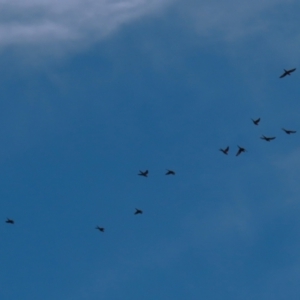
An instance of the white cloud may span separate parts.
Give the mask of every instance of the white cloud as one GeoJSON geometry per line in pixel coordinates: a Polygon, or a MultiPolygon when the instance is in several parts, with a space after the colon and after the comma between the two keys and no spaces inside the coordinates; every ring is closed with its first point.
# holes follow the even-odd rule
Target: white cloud
{"type": "Polygon", "coordinates": [[[14,0],[10,1],[4,0],[0,1],[0,47],[28,44],[30,45],[51,44],[58,42],[77,42],[83,40],[89,42],[98,40],[106,36],[117,29],[124,24],[147,14],[153,13],[166,5],[169,0],[63,0],[14,0]]]}
{"type": "Polygon", "coordinates": [[[235,41],[250,36],[268,37],[268,41],[272,44],[278,44],[276,51],[280,53],[286,51],[287,45],[294,44],[295,40],[299,41],[299,20],[294,16],[299,7],[295,0],[255,0],[250,2],[245,0],[231,0],[224,2],[217,0],[206,0],[202,1],[190,0],[50,0],[0,0],[0,49],[18,46],[26,46],[42,47],[43,51],[64,50],[72,47],[79,48],[88,46],[106,37],[117,30],[123,25],[146,16],[160,11],[169,5],[173,5],[173,12],[177,11],[177,17],[172,21],[181,27],[188,26],[183,30],[195,30],[200,36],[215,40],[235,41]]]}

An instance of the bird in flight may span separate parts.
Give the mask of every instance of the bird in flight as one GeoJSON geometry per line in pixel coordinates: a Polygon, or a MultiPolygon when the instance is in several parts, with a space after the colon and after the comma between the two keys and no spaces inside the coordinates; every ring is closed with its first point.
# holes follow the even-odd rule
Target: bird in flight
{"type": "Polygon", "coordinates": [[[220,148],[219,150],[225,154],[226,155],[228,155],[229,147],[228,145],[225,149],[220,148]]]}
{"type": "Polygon", "coordinates": [[[94,228],[98,230],[100,231],[103,232],[105,231],[105,228],[97,226],[97,227],[94,228]]]}
{"type": "Polygon", "coordinates": [[[137,215],[138,214],[142,214],[144,212],[141,210],[136,208],[136,210],[134,214],[137,215]]]}
{"type": "Polygon", "coordinates": [[[288,134],[292,134],[297,132],[293,130],[287,130],[283,128],[281,129],[287,133],[288,134]]]}
{"type": "Polygon", "coordinates": [[[269,142],[272,140],[273,140],[277,137],[267,137],[263,135],[262,135],[261,139],[262,139],[269,142]]]}
{"type": "Polygon", "coordinates": [[[9,224],[14,224],[14,220],[7,218],[7,220],[5,222],[9,224]]]}
{"type": "Polygon", "coordinates": [[[238,148],[239,148],[237,153],[236,156],[239,156],[242,152],[246,152],[246,149],[242,147],[238,146],[238,148]]]}
{"type": "Polygon", "coordinates": [[[284,68],[284,73],[278,78],[282,78],[288,75],[289,75],[297,69],[295,67],[294,69],[286,70],[284,68]]]}
{"type": "Polygon", "coordinates": [[[168,170],[167,168],[167,171],[165,175],[175,175],[175,172],[172,170],[168,170]]]}
{"type": "Polygon", "coordinates": [[[147,177],[149,172],[147,169],[146,171],[142,172],[144,171],[138,171],[141,172],[137,175],[147,177]]]}
{"type": "Polygon", "coordinates": [[[259,118],[255,120],[253,119],[251,119],[255,125],[258,125],[260,121],[260,118],[259,118]]]}

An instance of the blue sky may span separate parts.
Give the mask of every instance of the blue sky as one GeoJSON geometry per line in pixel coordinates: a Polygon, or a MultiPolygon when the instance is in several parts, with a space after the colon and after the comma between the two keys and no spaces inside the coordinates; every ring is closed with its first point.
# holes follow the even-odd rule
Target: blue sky
{"type": "Polygon", "coordinates": [[[2,216],[0,258],[0,299],[90,299],[255,299],[295,299],[299,294],[300,264],[299,219],[300,135],[299,69],[288,78],[278,79],[283,70],[299,66],[299,4],[295,1],[228,1],[226,5],[219,1],[120,1],[52,1],[1,1],[0,46],[0,106],[1,167],[0,210],[2,216]],[[237,145],[243,146],[249,151],[236,158],[237,145]],[[288,136],[282,131],[281,127],[298,130],[297,134],[288,136]],[[260,140],[261,134],[277,137],[270,143],[260,140]],[[137,176],[138,170],[149,170],[149,178],[137,176]],[[230,145],[229,156],[223,155],[218,149],[230,145]],[[176,176],[164,176],[166,168],[176,170],[176,176]],[[259,126],[254,126],[250,118],[262,119],[259,126]],[[136,206],[144,211],[143,215],[133,215],[136,206]],[[16,220],[14,225],[4,223],[7,217],[16,220]],[[105,234],[94,229],[97,225],[105,227],[105,234]]]}

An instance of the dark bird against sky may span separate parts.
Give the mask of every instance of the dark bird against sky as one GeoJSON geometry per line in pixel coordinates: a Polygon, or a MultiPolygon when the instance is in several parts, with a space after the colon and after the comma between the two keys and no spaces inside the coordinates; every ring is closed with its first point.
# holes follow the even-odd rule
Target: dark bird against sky
{"type": "Polygon", "coordinates": [[[260,118],[259,118],[255,120],[253,119],[251,119],[255,125],[258,125],[260,121],[260,118]]]}
{"type": "Polygon", "coordinates": [[[297,69],[295,67],[294,69],[286,70],[284,68],[284,73],[278,78],[282,78],[288,75],[289,75],[297,69]]]}
{"type": "Polygon", "coordinates": [[[9,224],[14,224],[14,220],[7,218],[7,220],[5,222],[9,224]]]}
{"type": "Polygon", "coordinates": [[[98,231],[104,232],[105,230],[105,228],[97,226],[95,229],[100,230],[98,231]]]}
{"type": "Polygon", "coordinates": [[[225,154],[226,155],[228,155],[229,147],[228,145],[225,149],[220,148],[219,150],[225,154]]]}
{"type": "Polygon", "coordinates": [[[238,146],[238,148],[239,148],[237,153],[236,156],[239,156],[242,152],[246,152],[246,149],[242,147],[238,146]]]}
{"type": "Polygon", "coordinates": [[[142,172],[144,171],[139,171],[141,172],[137,175],[147,177],[149,172],[147,169],[146,171],[142,172]]]}
{"type": "Polygon", "coordinates": [[[284,131],[288,134],[293,134],[297,132],[294,130],[287,130],[283,128],[281,129],[284,131]]]}
{"type": "Polygon", "coordinates": [[[136,210],[134,214],[137,215],[138,214],[142,214],[144,212],[141,210],[136,208],[136,210]]]}
{"type": "Polygon", "coordinates": [[[167,168],[167,171],[165,175],[175,175],[175,172],[172,170],[168,170],[167,168]]]}
{"type": "Polygon", "coordinates": [[[259,137],[262,139],[269,142],[272,140],[273,140],[277,137],[267,137],[263,135],[261,136],[263,137],[259,137]]]}

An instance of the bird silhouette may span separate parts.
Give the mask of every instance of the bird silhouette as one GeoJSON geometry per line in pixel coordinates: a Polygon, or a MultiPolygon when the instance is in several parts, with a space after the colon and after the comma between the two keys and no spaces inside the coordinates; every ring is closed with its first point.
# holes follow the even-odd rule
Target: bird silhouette
{"type": "Polygon", "coordinates": [[[293,130],[287,130],[283,128],[281,129],[287,133],[288,134],[292,134],[297,132],[293,130]]]}
{"type": "Polygon", "coordinates": [[[278,78],[282,78],[288,75],[289,75],[297,69],[295,67],[294,69],[286,70],[284,68],[284,73],[278,78]]]}
{"type": "Polygon", "coordinates": [[[105,228],[97,226],[97,227],[94,228],[98,230],[100,231],[103,232],[105,231],[105,228]]]}
{"type": "Polygon", "coordinates": [[[14,224],[14,220],[7,218],[7,220],[5,222],[9,224],[14,224]]]}
{"type": "Polygon", "coordinates": [[[273,140],[277,137],[267,137],[263,135],[261,136],[263,137],[259,137],[262,139],[269,142],[272,140],[273,140]]]}
{"type": "Polygon", "coordinates": [[[144,171],[138,171],[141,172],[137,175],[147,177],[149,172],[147,169],[146,171],[142,172],[144,171]]]}
{"type": "Polygon", "coordinates": [[[260,118],[259,118],[255,120],[253,119],[251,119],[255,125],[258,125],[260,121],[260,118]]]}
{"type": "Polygon", "coordinates": [[[237,154],[236,152],[236,156],[239,156],[242,152],[246,152],[247,150],[245,148],[238,146],[238,149],[239,147],[237,154]]]}
{"type": "Polygon", "coordinates": [[[137,215],[137,214],[141,214],[144,212],[142,210],[135,208],[136,210],[134,214],[137,215]]]}
{"type": "Polygon", "coordinates": [[[220,148],[219,150],[225,154],[226,155],[228,155],[229,147],[228,145],[225,149],[220,148]]]}
{"type": "Polygon", "coordinates": [[[167,171],[165,175],[175,175],[175,172],[172,170],[168,170],[167,168],[167,171]]]}

